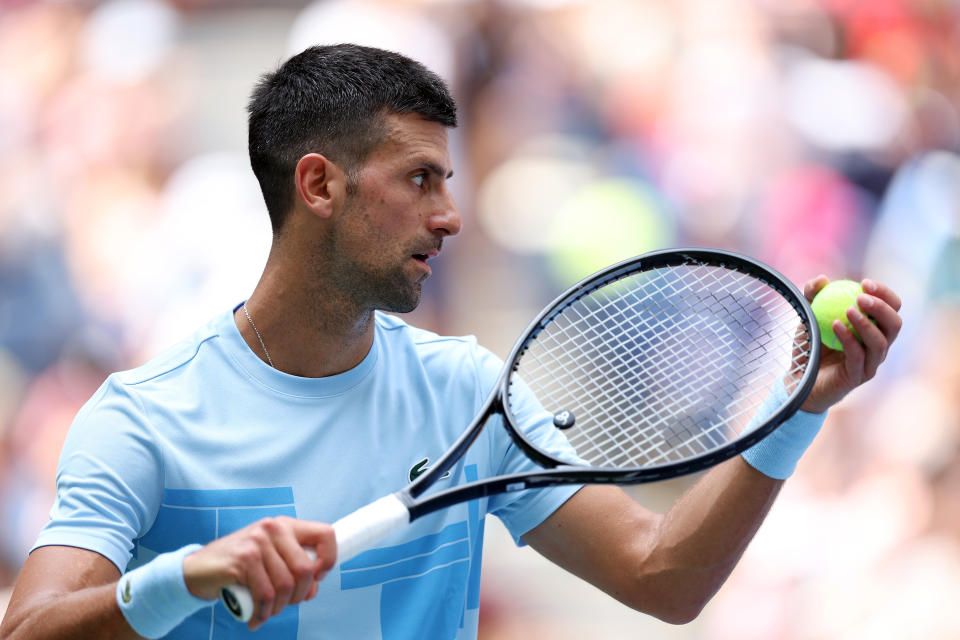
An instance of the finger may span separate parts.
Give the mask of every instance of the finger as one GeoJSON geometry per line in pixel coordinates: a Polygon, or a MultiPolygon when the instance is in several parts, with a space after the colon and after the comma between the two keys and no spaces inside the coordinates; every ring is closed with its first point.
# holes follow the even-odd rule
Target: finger
{"type": "Polygon", "coordinates": [[[303,569],[299,572],[294,574],[296,577],[296,585],[291,600],[291,604],[296,604],[308,599],[310,591],[317,582],[314,578],[313,561],[304,553],[304,561],[303,569]]]}
{"type": "Polygon", "coordinates": [[[295,587],[295,578],[288,568],[287,563],[275,546],[271,544],[269,549],[265,550],[263,560],[264,565],[274,590],[274,597],[269,608],[265,608],[261,613],[261,617],[264,621],[271,616],[276,615],[286,607],[289,603],[295,587]]]}
{"type": "Polygon", "coordinates": [[[886,338],[878,327],[865,315],[852,305],[847,311],[847,316],[862,340],[865,350],[865,356],[863,368],[865,379],[871,379],[874,375],[886,356],[888,344],[886,338]]]}
{"type": "Polygon", "coordinates": [[[288,597],[286,604],[297,604],[305,598],[314,581],[314,563],[304,548],[294,536],[290,528],[284,528],[274,541],[277,549],[293,579],[293,585],[289,593],[282,593],[288,597]]]}
{"type": "Polygon", "coordinates": [[[857,298],[857,304],[863,312],[876,322],[886,339],[888,345],[893,343],[899,333],[902,326],[902,319],[897,312],[888,302],[881,298],[865,294],[860,294],[857,298]]]}
{"type": "Polygon", "coordinates": [[[868,279],[861,280],[861,285],[864,291],[869,294],[884,300],[894,311],[898,312],[901,308],[902,302],[900,298],[894,291],[884,284],[868,279]]]}
{"type": "Polygon", "coordinates": [[[840,320],[834,320],[832,327],[833,331],[843,347],[844,363],[844,367],[848,378],[858,384],[863,378],[863,370],[865,358],[865,352],[863,347],[857,338],[849,328],[840,320]]]}
{"type": "Polygon", "coordinates": [[[804,297],[811,302],[818,292],[830,282],[829,278],[825,274],[821,274],[816,277],[806,282],[804,286],[804,297]]]}
{"type": "Polygon", "coordinates": [[[319,580],[323,578],[335,566],[338,554],[338,548],[335,533],[331,526],[319,542],[315,544],[313,548],[316,553],[314,568],[315,568],[315,578],[319,580]]]}
{"type": "Polygon", "coordinates": [[[270,615],[263,612],[272,610],[272,604],[274,597],[274,589],[269,576],[262,562],[257,562],[249,565],[245,582],[251,593],[254,605],[254,610],[248,623],[248,628],[254,632],[270,615]]]}
{"type": "Polygon", "coordinates": [[[317,522],[296,520],[292,524],[293,534],[301,546],[311,548],[316,552],[316,558],[313,563],[314,579],[321,579],[335,565],[337,554],[337,546],[335,532],[331,525],[317,522]]]}

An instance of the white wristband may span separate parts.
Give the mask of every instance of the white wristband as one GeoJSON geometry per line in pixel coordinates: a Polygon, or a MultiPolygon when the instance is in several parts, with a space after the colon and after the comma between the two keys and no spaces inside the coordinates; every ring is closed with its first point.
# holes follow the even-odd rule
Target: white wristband
{"type": "Polygon", "coordinates": [[[202,547],[198,543],[161,555],[145,565],[123,575],[117,584],[116,597],[120,609],[132,629],[145,638],[159,638],[167,634],[187,617],[204,607],[213,605],[216,601],[198,598],[189,592],[183,577],[183,558],[202,547]]]}
{"type": "MultiPolygon", "coordinates": [[[[769,477],[777,479],[786,479],[793,473],[799,460],[813,441],[826,418],[826,412],[817,414],[797,410],[795,414],[757,444],[743,452],[742,457],[753,467],[769,477]]],[[[782,405],[787,400],[787,393],[781,381],[774,388],[757,415],[757,419],[766,419],[775,407],[782,405]]]]}
{"type": "Polygon", "coordinates": [[[771,478],[786,479],[793,473],[799,460],[813,441],[826,418],[826,412],[817,414],[800,411],[786,421],[772,433],[742,454],[743,458],[753,467],[771,478]]]}

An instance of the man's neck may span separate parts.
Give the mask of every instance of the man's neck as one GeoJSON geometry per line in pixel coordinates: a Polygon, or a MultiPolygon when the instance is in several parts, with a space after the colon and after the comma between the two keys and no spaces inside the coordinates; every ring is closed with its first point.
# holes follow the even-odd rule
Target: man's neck
{"type": "Polygon", "coordinates": [[[246,304],[246,311],[250,316],[249,321],[242,307],[235,312],[234,318],[240,332],[250,349],[266,362],[272,361],[273,366],[283,372],[303,377],[324,377],[344,372],[358,365],[368,353],[373,343],[374,329],[374,311],[357,308],[354,302],[346,300],[335,291],[304,290],[301,285],[306,279],[283,274],[268,267],[246,304]]]}

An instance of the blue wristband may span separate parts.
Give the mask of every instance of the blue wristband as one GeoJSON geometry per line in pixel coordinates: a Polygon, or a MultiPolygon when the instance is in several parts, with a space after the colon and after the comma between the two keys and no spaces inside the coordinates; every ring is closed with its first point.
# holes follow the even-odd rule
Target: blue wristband
{"type": "MultiPolygon", "coordinates": [[[[798,411],[770,434],[754,446],[743,452],[742,457],[753,467],[762,473],[774,479],[786,479],[793,473],[799,460],[813,441],[825,421],[826,412],[817,414],[802,411],[798,411]]],[[[786,399],[787,393],[782,383],[776,385],[757,416],[764,418],[776,407],[781,405],[786,399]]]]}
{"type": "Polygon", "coordinates": [[[132,629],[145,638],[160,638],[168,633],[188,616],[205,607],[213,605],[216,601],[197,598],[188,591],[183,574],[183,558],[202,546],[194,543],[172,552],[160,555],[150,562],[122,576],[117,585],[116,595],[118,606],[132,629]]]}

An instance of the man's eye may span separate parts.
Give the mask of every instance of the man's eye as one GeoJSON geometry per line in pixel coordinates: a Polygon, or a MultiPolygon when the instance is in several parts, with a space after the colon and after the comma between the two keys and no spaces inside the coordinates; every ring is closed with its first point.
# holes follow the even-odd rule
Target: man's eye
{"type": "Polygon", "coordinates": [[[426,176],[422,173],[415,175],[410,179],[419,187],[423,187],[425,180],[426,176]]]}

